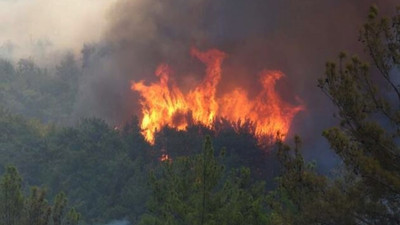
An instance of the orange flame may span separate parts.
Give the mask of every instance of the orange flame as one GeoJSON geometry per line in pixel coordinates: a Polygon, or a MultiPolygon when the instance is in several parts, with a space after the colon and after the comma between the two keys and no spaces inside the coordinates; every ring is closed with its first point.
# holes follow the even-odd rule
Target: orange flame
{"type": "Polygon", "coordinates": [[[176,84],[169,80],[171,70],[167,64],[161,64],[156,70],[155,75],[159,77],[159,82],[145,85],[144,81],[136,82],[132,82],[131,89],[140,93],[141,97],[140,103],[142,107],[143,117],[141,123],[142,133],[148,142],[153,144],[155,132],[161,130],[162,127],[169,126],[179,130],[185,130],[190,122],[199,123],[211,128],[216,118],[224,118],[233,123],[240,121],[250,120],[255,126],[255,135],[261,138],[265,136],[274,137],[279,134],[284,138],[289,130],[293,117],[300,111],[304,109],[303,105],[295,106],[283,101],[275,90],[276,81],[282,78],[285,75],[279,71],[263,71],[260,75],[260,80],[263,88],[253,101],[249,99],[245,90],[238,88],[220,98],[216,97],[217,86],[221,78],[221,65],[224,59],[228,55],[216,49],[209,50],[205,52],[201,52],[196,49],[191,49],[191,55],[197,58],[206,65],[206,75],[202,82],[187,94],[183,94],[176,84]]]}
{"type": "Polygon", "coordinates": [[[166,161],[170,161],[172,159],[170,159],[168,154],[162,154],[160,158],[161,163],[162,162],[166,161]]]}

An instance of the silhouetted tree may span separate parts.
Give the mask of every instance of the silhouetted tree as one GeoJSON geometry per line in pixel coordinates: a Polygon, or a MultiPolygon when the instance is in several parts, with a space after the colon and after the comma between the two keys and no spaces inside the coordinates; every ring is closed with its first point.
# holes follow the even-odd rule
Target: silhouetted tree
{"type": "Polygon", "coordinates": [[[398,13],[391,18],[384,17],[379,19],[377,7],[373,6],[369,11],[368,20],[360,32],[360,39],[372,59],[374,67],[370,68],[369,64],[360,60],[357,56],[348,58],[344,52],[339,55],[339,64],[328,62],[326,66],[326,76],[319,81],[319,86],[337,107],[340,120],[340,126],[326,130],[323,134],[328,140],[335,151],[342,159],[347,168],[359,178],[355,185],[359,187],[365,202],[371,202],[380,203],[379,207],[364,208],[364,212],[356,212],[355,215],[365,224],[400,224],[400,150],[399,146],[400,134],[400,92],[399,81],[400,51],[400,9],[396,9],[398,13]]]}

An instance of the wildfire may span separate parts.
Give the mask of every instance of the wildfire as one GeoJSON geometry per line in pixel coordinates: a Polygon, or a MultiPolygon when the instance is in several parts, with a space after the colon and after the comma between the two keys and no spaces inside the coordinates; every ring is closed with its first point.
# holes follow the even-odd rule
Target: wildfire
{"type": "Polygon", "coordinates": [[[260,73],[260,79],[263,89],[254,99],[249,99],[246,89],[237,88],[219,98],[216,97],[217,86],[221,78],[221,65],[224,59],[227,55],[223,52],[216,49],[213,49],[203,52],[193,48],[190,53],[206,65],[206,75],[202,82],[185,95],[169,78],[172,72],[168,65],[162,64],[156,69],[155,74],[159,79],[159,82],[146,85],[144,81],[136,82],[132,82],[131,89],[140,93],[143,118],[141,122],[141,128],[146,140],[153,144],[155,132],[166,126],[172,127],[178,130],[185,130],[190,123],[199,123],[212,128],[214,121],[219,118],[224,118],[233,123],[240,121],[250,120],[255,126],[255,135],[261,138],[265,136],[274,137],[279,133],[283,139],[289,130],[293,117],[300,111],[304,109],[303,105],[294,106],[282,100],[275,89],[276,81],[282,78],[285,75],[279,71],[264,71],[260,73]]]}

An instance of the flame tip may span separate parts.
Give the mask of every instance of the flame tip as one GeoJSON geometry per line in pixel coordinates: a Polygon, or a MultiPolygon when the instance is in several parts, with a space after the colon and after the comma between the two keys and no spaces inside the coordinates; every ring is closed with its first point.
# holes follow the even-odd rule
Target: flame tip
{"type": "Polygon", "coordinates": [[[163,63],[158,66],[154,74],[159,78],[159,82],[145,85],[143,81],[135,82],[131,82],[131,89],[140,93],[142,99],[141,103],[143,116],[141,124],[142,132],[148,142],[154,145],[154,136],[155,132],[165,126],[169,126],[179,130],[186,130],[189,124],[200,124],[213,129],[214,122],[219,118],[227,119],[232,124],[240,124],[240,121],[250,121],[254,128],[254,134],[261,139],[261,136],[268,136],[273,137],[278,132],[284,138],[290,127],[291,122],[293,118],[297,113],[305,108],[302,104],[295,106],[285,102],[281,99],[274,88],[276,81],[285,76],[280,70],[263,70],[260,74],[260,79],[264,88],[255,99],[249,99],[246,90],[239,87],[221,97],[216,97],[216,92],[217,86],[221,78],[221,64],[227,54],[217,49],[210,49],[206,51],[201,51],[193,46],[190,51],[191,55],[203,62],[206,66],[206,75],[203,81],[186,95],[174,84],[169,81],[169,75],[173,72],[169,65],[163,63]]]}

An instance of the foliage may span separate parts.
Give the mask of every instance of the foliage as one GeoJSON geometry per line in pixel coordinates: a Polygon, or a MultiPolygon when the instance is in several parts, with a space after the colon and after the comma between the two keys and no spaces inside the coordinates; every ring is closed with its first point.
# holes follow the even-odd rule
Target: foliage
{"type": "MultiPolygon", "coordinates": [[[[186,131],[178,131],[166,127],[156,133],[155,146],[150,146],[143,137],[136,117],[121,127],[111,127],[101,119],[89,118],[83,119],[73,127],[64,127],[42,123],[50,121],[66,122],[73,109],[82,69],[72,55],[67,55],[53,71],[38,67],[31,59],[22,59],[16,64],[0,59],[0,166],[15,164],[24,178],[24,183],[15,167],[6,167],[0,182],[0,225],[37,224],[72,225],[82,221],[92,224],[103,223],[116,219],[127,218],[131,223],[150,224],[348,224],[400,224],[400,126],[400,81],[398,77],[400,61],[400,11],[391,18],[379,18],[377,7],[372,7],[367,20],[360,33],[360,38],[372,60],[373,67],[355,56],[349,58],[342,52],[339,57],[339,63],[327,62],[325,76],[319,82],[319,86],[337,107],[340,126],[329,129],[323,133],[342,160],[343,166],[334,175],[326,176],[318,173],[314,164],[305,162],[300,151],[300,138],[295,138],[294,150],[281,142],[277,142],[277,151],[261,147],[252,133],[252,125],[245,121],[233,124],[223,120],[215,121],[213,130],[197,124],[191,124],[186,131]],[[271,181],[266,188],[262,181],[270,181],[277,175],[279,164],[281,168],[275,187],[271,181]],[[219,154],[214,152],[210,137],[212,137],[216,148],[227,148],[219,154]],[[28,193],[23,184],[32,185],[29,197],[23,194],[28,193]],[[160,156],[167,153],[169,160],[160,163],[160,156]],[[71,202],[78,210],[68,208],[67,193],[71,202]],[[48,191],[34,185],[43,185],[50,187],[48,191]],[[206,140],[202,150],[201,144],[206,136],[206,140]],[[48,203],[47,195],[53,200],[48,203]]],[[[87,61],[92,51],[90,47],[85,48],[87,61]]]]}
{"type": "Polygon", "coordinates": [[[53,70],[38,67],[32,59],[20,59],[15,65],[4,59],[0,59],[0,106],[6,108],[15,113],[21,114],[25,116],[38,119],[44,122],[50,121],[64,123],[69,121],[78,91],[78,82],[82,72],[77,62],[72,54],[66,54],[61,60],[60,64],[53,70]]]}
{"type": "Polygon", "coordinates": [[[0,200],[1,204],[0,209],[0,214],[1,224],[14,225],[18,224],[18,221],[21,216],[23,208],[23,196],[21,190],[21,184],[22,180],[17,171],[15,167],[8,167],[4,176],[2,177],[0,185],[0,193],[1,195],[0,200]]]}
{"type": "Polygon", "coordinates": [[[317,173],[313,164],[305,162],[299,150],[300,146],[300,139],[296,136],[294,151],[291,150],[289,146],[279,142],[278,145],[278,153],[280,162],[283,167],[282,175],[277,178],[278,184],[277,188],[269,193],[267,200],[271,208],[270,217],[270,224],[325,224],[329,225],[344,224],[395,224],[390,217],[382,216],[386,209],[385,205],[370,198],[364,192],[365,186],[360,181],[359,177],[343,168],[332,178],[317,173]]]}
{"type": "Polygon", "coordinates": [[[204,145],[204,149],[202,153],[191,157],[183,157],[164,162],[160,172],[156,172],[152,174],[151,182],[153,194],[149,203],[149,212],[143,216],[140,224],[248,224],[261,224],[266,222],[264,211],[263,198],[263,189],[262,185],[250,185],[249,179],[250,171],[247,169],[243,169],[233,172],[226,180],[223,176],[223,172],[224,168],[215,157],[213,148],[209,137],[207,137],[204,145]]]}
{"type": "Polygon", "coordinates": [[[0,224],[9,225],[58,225],[77,225],[79,221],[80,215],[76,212],[74,208],[68,209],[67,204],[67,199],[65,194],[61,193],[57,195],[54,201],[54,205],[52,206],[45,200],[46,191],[37,187],[32,187],[30,197],[24,197],[22,190],[22,180],[16,168],[12,166],[8,166],[5,171],[4,175],[1,177],[0,190],[0,224]]]}
{"type": "MultiPolygon", "coordinates": [[[[160,132],[156,133],[156,139],[153,149],[159,150],[159,154],[168,154],[171,158],[175,158],[183,156],[192,156],[203,151],[201,147],[204,139],[208,134],[213,140],[214,146],[218,149],[227,148],[224,164],[228,171],[235,168],[239,165],[251,169],[251,176],[253,180],[270,180],[277,175],[278,164],[275,155],[272,151],[271,145],[267,146],[260,145],[259,141],[253,133],[254,126],[248,122],[243,123],[233,124],[226,120],[223,119],[214,121],[213,125],[214,129],[198,124],[193,124],[188,126],[186,131],[178,131],[172,128],[164,127],[160,132]]],[[[268,184],[268,188],[272,188],[272,184],[268,184]]]]}
{"type": "MultiPolygon", "coordinates": [[[[60,127],[52,125],[46,125],[14,115],[6,110],[0,110],[0,117],[0,150],[0,165],[12,163],[18,166],[27,183],[31,185],[40,185],[44,184],[50,187],[48,194],[53,197],[59,192],[64,192],[68,194],[70,201],[83,214],[82,219],[91,223],[103,223],[113,219],[128,218],[134,224],[146,210],[146,203],[150,195],[148,175],[149,171],[160,166],[161,149],[166,149],[174,161],[183,156],[192,156],[202,151],[196,149],[204,136],[198,134],[200,127],[192,126],[187,133],[173,131],[160,133],[155,146],[151,146],[146,142],[141,134],[137,118],[133,119],[120,128],[114,129],[99,119],[83,119],[74,127],[60,127]]],[[[239,135],[234,132],[227,130],[213,136],[219,146],[227,146],[226,155],[223,160],[226,169],[221,176],[225,179],[229,170],[238,165],[251,165],[251,153],[246,153],[246,149],[258,153],[253,157],[259,157],[260,164],[252,165],[252,172],[265,161],[266,157],[257,146],[254,138],[245,134],[239,135]]],[[[253,183],[255,177],[251,176],[249,183],[253,183]]],[[[238,177],[240,172],[235,172],[238,177]]]]}
{"type": "Polygon", "coordinates": [[[143,213],[149,192],[147,185],[148,168],[154,168],[153,162],[158,162],[158,155],[152,160],[150,146],[144,141],[137,124],[136,118],[119,130],[110,127],[104,121],[97,119],[84,119],[75,127],[59,127],[52,125],[44,125],[35,121],[28,120],[20,116],[16,116],[6,110],[0,110],[0,166],[4,166],[10,163],[15,164],[25,178],[25,182],[30,185],[45,185],[51,188],[48,193],[50,197],[55,197],[58,192],[63,192],[68,194],[71,203],[84,215],[82,219],[92,223],[97,222],[102,223],[109,220],[127,217],[134,221],[143,213]]]}
{"type": "Polygon", "coordinates": [[[355,212],[356,216],[365,223],[376,224],[400,224],[400,165],[398,161],[400,157],[399,141],[400,135],[400,93],[398,76],[400,61],[400,9],[398,9],[397,14],[391,18],[379,18],[377,9],[374,5],[370,10],[368,20],[361,31],[360,38],[371,58],[375,67],[371,69],[368,63],[362,62],[356,55],[349,59],[344,52],[339,55],[339,65],[329,61],[326,66],[326,78],[319,80],[319,86],[338,108],[338,115],[341,121],[340,127],[336,127],[326,130],[323,134],[328,140],[335,151],[342,159],[347,168],[360,179],[353,186],[358,188],[365,201],[361,203],[366,207],[362,212],[355,212]],[[377,207],[369,207],[364,203],[373,202],[379,203],[377,207]]]}

